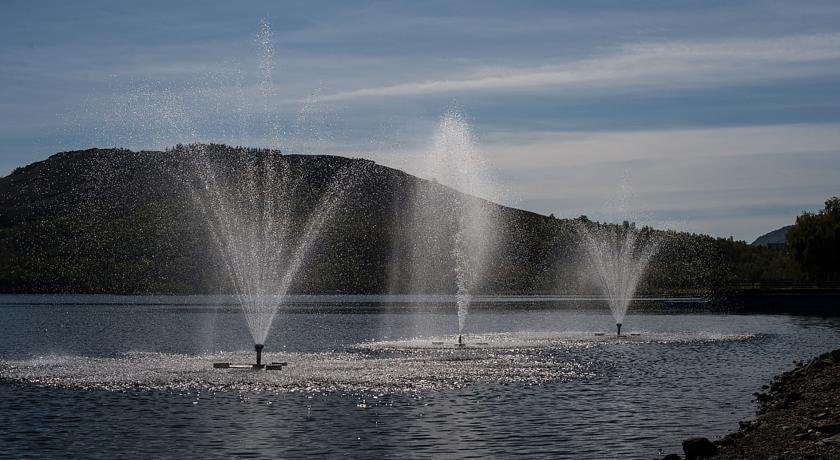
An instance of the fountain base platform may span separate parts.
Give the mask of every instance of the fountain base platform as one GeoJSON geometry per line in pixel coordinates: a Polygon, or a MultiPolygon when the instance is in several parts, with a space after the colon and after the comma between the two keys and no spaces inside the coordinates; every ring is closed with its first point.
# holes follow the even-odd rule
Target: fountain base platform
{"type": "Polygon", "coordinates": [[[281,370],[288,365],[286,362],[274,362],[267,364],[241,364],[222,362],[217,363],[213,363],[213,368],[218,369],[239,369],[262,370],[281,370]]]}

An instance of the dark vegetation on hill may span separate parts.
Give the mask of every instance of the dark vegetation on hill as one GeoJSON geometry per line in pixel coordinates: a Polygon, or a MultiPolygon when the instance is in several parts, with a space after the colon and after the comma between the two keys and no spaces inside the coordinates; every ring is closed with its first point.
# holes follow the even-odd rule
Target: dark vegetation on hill
{"type": "MultiPolygon", "coordinates": [[[[187,294],[232,292],[231,282],[205,220],[190,191],[193,186],[195,146],[180,146],[164,152],[95,149],[60,153],[0,178],[0,293],[58,293],[187,294]]],[[[352,167],[354,180],[333,218],[329,220],[290,291],[297,293],[398,293],[407,292],[411,245],[408,211],[416,190],[441,185],[365,160],[332,156],[286,155],[270,151],[207,145],[199,147],[213,163],[231,174],[237,174],[235,159],[266,154],[302,182],[295,199],[302,215],[341,171],[352,167]]],[[[488,293],[571,293],[592,292],[574,229],[581,219],[557,219],[518,209],[499,207],[500,242],[479,292],[488,293]]],[[[801,278],[800,270],[787,252],[704,235],[643,229],[664,241],[639,291],[650,294],[711,294],[732,283],[801,278]]],[[[433,290],[454,293],[454,269],[442,270],[433,290]]],[[[440,226],[454,228],[451,216],[441,215],[440,226]]],[[[459,199],[475,199],[445,188],[459,199]]]]}
{"type": "Polygon", "coordinates": [[[787,233],[787,242],[793,257],[812,280],[823,281],[840,280],[840,198],[832,197],[825,202],[824,209],[816,213],[805,212],[797,218],[796,225],[787,233]]]}

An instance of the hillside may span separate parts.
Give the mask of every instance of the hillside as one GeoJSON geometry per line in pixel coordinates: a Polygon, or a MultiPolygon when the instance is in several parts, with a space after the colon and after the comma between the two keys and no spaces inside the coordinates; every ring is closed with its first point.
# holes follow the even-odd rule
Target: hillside
{"type": "Polygon", "coordinates": [[[750,244],[753,246],[769,246],[773,245],[777,246],[786,244],[786,239],[787,233],[795,226],[791,225],[788,225],[772,231],[760,236],[750,244]]]}
{"type": "MultiPolygon", "coordinates": [[[[166,151],[90,150],[59,153],[0,178],[0,292],[168,294],[226,293],[234,289],[201,211],[191,194],[192,149],[180,147],[166,151]]],[[[432,188],[461,200],[475,199],[433,183],[366,160],[322,155],[284,155],[272,152],[213,145],[202,146],[216,166],[228,174],[238,174],[236,160],[252,155],[267,155],[304,184],[294,198],[299,214],[314,206],[311,197],[321,195],[338,172],[349,167],[356,172],[338,211],[328,223],[291,290],[298,293],[403,293],[412,290],[408,279],[412,268],[411,226],[407,214],[413,194],[432,188]]],[[[582,292],[590,289],[575,239],[574,222],[488,203],[498,209],[500,241],[479,291],[487,293],[517,293],[582,292]]],[[[666,243],[654,262],[642,290],[648,292],[682,292],[703,293],[731,281],[778,277],[788,269],[775,252],[733,241],[682,233],[660,232],[666,243]]],[[[452,292],[455,272],[445,259],[440,261],[441,269],[426,290],[434,292],[452,292]]],[[[439,226],[451,229],[453,216],[440,215],[439,226]]]]}

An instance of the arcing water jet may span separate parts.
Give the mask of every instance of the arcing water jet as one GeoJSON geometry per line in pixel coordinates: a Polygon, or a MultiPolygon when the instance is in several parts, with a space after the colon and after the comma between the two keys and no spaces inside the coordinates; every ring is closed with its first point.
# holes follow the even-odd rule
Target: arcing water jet
{"type": "Polygon", "coordinates": [[[622,225],[593,222],[586,219],[578,219],[576,228],[589,265],[590,271],[603,295],[607,298],[609,307],[616,324],[617,333],[620,337],[622,324],[640,282],[652,258],[659,249],[660,239],[650,227],[638,229],[631,219],[629,211],[629,187],[626,176],[620,185],[617,199],[613,206],[617,212],[613,217],[623,221],[622,225]]]}

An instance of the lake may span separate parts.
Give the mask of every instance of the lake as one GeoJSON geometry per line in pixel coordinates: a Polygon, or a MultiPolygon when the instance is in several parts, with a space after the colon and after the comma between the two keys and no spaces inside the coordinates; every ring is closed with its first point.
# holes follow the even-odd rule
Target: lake
{"type": "Polygon", "coordinates": [[[4,296],[0,297],[0,456],[133,458],[166,457],[454,457],[649,458],[681,450],[680,442],[691,435],[715,438],[737,429],[738,421],[752,418],[755,408],[751,394],[797,361],[840,347],[840,319],[807,316],[722,314],[704,311],[700,303],[656,300],[641,313],[629,312],[619,339],[606,306],[596,298],[514,297],[479,298],[468,319],[467,348],[453,347],[458,315],[446,297],[297,296],[278,313],[266,344],[265,360],[289,362],[283,371],[259,372],[212,368],[213,361],[252,362],[253,346],[242,312],[223,297],[4,296]]]}

